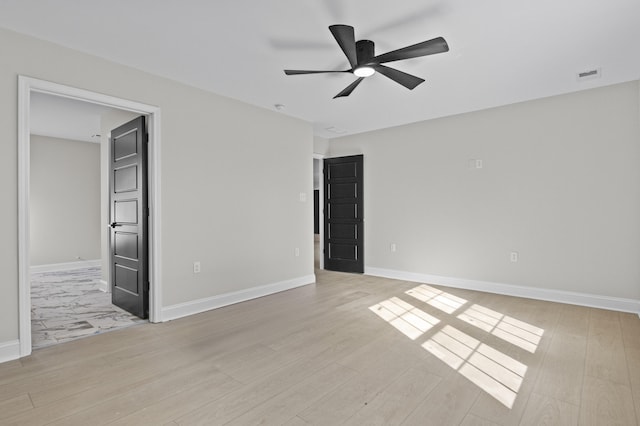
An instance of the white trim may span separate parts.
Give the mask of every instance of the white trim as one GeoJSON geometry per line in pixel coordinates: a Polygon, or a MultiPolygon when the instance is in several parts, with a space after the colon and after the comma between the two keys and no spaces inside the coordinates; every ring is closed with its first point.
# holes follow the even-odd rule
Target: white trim
{"type": "Polygon", "coordinates": [[[18,220],[18,247],[19,311],[19,356],[28,356],[31,352],[31,317],[30,274],[30,250],[29,246],[30,234],[30,216],[29,203],[30,169],[30,84],[24,77],[18,76],[18,207],[19,211],[18,220]]]}
{"type": "Polygon", "coordinates": [[[320,181],[319,190],[319,247],[320,251],[319,262],[319,269],[325,269],[324,260],[324,255],[323,251],[324,247],[324,183],[324,161],[325,155],[313,153],[313,159],[319,159],[319,165],[320,181]]]}
{"type": "Polygon", "coordinates": [[[640,314],[640,300],[613,297],[549,289],[520,286],[507,284],[433,275],[378,268],[366,267],[365,274],[393,279],[438,285],[505,295],[576,305],[640,314]]]}
{"type": "Polygon", "coordinates": [[[6,362],[20,358],[20,340],[12,340],[14,341],[0,342],[0,363],[6,362]]]}
{"type": "MultiPolygon", "coordinates": [[[[149,305],[149,320],[153,323],[161,322],[162,296],[162,279],[161,274],[162,256],[161,197],[161,108],[155,108],[153,112],[149,114],[148,127],[149,136],[148,155],[148,207],[150,212],[148,225],[149,261],[149,280],[150,284],[149,305]]],[[[106,291],[111,291],[108,285],[106,291]]]]}
{"type": "Polygon", "coordinates": [[[30,267],[30,272],[34,273],[53,272],[87,268],[92,267],[101,267],[101,259],[96,259],[94,260],[86,260],[70,262],[53,264],[35,265],[30,267]]]}
{"type": "Polygon", "coordinates": [[[98,288],[99,290],[105,293],[109,293],[110,292],[110,288],[107,281],[102,279],[99,281],[98,288]]]}
{"type": "Polygon", "coordinates": [[[30,158],[30,93],[36,92],[69,98],[142,114],[149,116],[149,169],[148,173],[150,218],[149,227],[149,259],[150,293],[149,313],[151,322],[160,322],[162,285],[161,264],[161,187],[160,181],[161,171],[161,131],[160,108],[158,107],[72,87],[20,75],[18,79],[18,225],[19,327],[20,357],[28,356],[31,352],[30,287],[29,219],[30,215],[29,190],[30,158]]]}
{"type": "Polygon", "coordinates": [[[315,274],[305,276],[270,284],[201,299],[169,306],[162,309],[162,321],[169,321],[237,303],[261,297],[303,286],[315,283],[315,274]]]}

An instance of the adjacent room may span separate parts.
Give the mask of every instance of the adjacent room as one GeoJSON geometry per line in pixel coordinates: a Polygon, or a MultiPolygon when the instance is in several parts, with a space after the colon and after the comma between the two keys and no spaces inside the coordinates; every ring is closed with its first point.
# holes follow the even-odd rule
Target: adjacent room
{"type": "Polygon", "coordinates": [[[640,423],[640,55],[640,2],[556,2],[364,1],[197,2],[8,0],[0,3],[0,185],[4,203],[0,218],[6,229],[0,241],[0,419],[1,425],[194,424],[633,425],[640,423]],[[94,126],[74,135],[72,123],[94,126]]]}
{"type": "Polygon", "coordinates": [[[30,100],[30,177],[29,197],[31,206],[29,219],[30,231],[31,312],[32,346],[38,348],[141,323],[140,319],[112,303],[108,274],[108,260],[109,228],[102,226],[107,215],[108,194],[104,191],[108,185],[108,176],[102,162],[107,160],[109,130],[134,117],[131,113],[98,105],[40,93],[32,93],[30,100]]]}

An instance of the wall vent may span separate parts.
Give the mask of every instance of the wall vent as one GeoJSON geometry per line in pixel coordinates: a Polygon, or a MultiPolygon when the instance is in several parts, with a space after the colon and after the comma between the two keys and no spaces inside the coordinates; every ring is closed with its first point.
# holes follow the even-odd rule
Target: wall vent
{"type": "Polygon", "coordinates": [[[602,77],[601,76],[601,68],[595,68],[593,69],[584,71],[576,74],[577,81],[582,81],[594,79],[602,77]]]}

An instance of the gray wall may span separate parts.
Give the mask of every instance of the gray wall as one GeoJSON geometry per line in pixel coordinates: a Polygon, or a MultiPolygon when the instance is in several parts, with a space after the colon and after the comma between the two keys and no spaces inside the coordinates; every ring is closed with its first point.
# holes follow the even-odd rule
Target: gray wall
{"type": "Polygon", "coordinates": [[[17,121],[17,85],[19,74],[158,106],[162,109],[162,160],[160,165],[162,185],[162,242],[163,306],[168,306],[276,283],[313,276],[313,204],[299,202],[301,191],[312,201],[312,125],[276,112],[258,108],[43,41],[0,29],[0,192],[5,203],[0,211],[0,220],[9,231],[0,240],[0,269],[3,273],[0,283],[0,343],[18,340],[18,246],[17,121]],[[196,259],[202,263],[202,272],[196,276],[192,271],[192,264],[196,259]],[[294,257],[294,247],[300,248],[300,257],[294,257]]]}
{"type": "Polygon", "coordinates": [[[640,138],[639,85],[637,81],[394,128],[330,140],[330,156],[364,153],[365,261],[367,267],[522,286],[640,300],[640,138]],[[469,169],[469,159],[483,159],[483,169],[469,169]],[[519,253],[518,263],[509,262],[512,250],[519,253]],[[397,252],[391,252],[390,243],[397,243],[397,252]]]}
{"type": "Polygon", "coordinates": [[[30,229],[30,255],[31,265],[43,265],[78,261],[77,257],[87,260],[100,259],[100,237],[99,233],[100,209],[100,144],[31,135],[30,178],[30,229]]]}

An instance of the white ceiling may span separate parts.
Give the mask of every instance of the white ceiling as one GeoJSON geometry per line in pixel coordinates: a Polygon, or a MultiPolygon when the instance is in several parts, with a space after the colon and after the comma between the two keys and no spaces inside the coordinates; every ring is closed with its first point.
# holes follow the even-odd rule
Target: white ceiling
{"type": "Polygon", "coordinates": [[[101,115],[112,108],[100,105],[57,96],[39,93],[31,93],[30,132],[32,134],[81,141],[100,143],[101,115]]]}
{"type": "Polygon", "coordinates": [[[272,110],[275,104],[284,104],[283,113],[312,122],[317,136],[331,138],[339,135],[326,129],[335,128],[351,134],[611,84],[640,79],[640,0],[404,0],[391,2],[387,0],[109,0],[1,0],[0,5],[0,26],[50,41],[272,110]],[[347,60],[326,27],[339,23],[355,26],[356,38],[376,41],[376,53],[382,53],[442,35],[450,45],[450,52],[389,64],[427,80],[412,92],[379,74],[367,79],[347,98],[331,99],[356,78],[350,74],[330,74],[285,76],[282,69],[346,69],[347,60]],[[601,78],[578,82],[576,73],[600,67],[601,78]]]}

